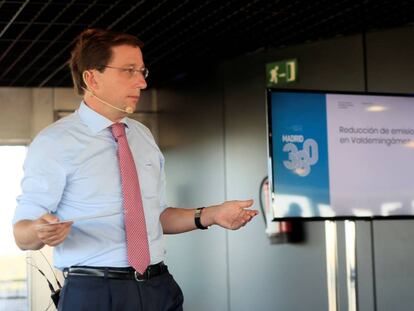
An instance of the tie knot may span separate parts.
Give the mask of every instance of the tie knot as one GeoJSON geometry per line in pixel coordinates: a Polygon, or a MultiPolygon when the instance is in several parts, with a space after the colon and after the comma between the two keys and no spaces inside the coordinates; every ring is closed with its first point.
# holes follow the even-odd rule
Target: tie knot
{"type": "Polygon", "coordinates": [[[115,139],[119,139],[121,137],[125,136],[125,127],[123,123],[115,123],[111,126],[112,130],[112,133],[115,139]]]}

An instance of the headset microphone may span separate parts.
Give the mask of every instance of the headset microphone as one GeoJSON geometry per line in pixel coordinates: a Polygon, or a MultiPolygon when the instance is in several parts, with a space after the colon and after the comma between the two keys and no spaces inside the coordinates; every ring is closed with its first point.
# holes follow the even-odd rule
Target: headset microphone
{"type": "Polygon", "coordinates": [[[119,111],[124,112],[130,114],[131,114],[135,111],[134,110],[132,107],[128,106],[124,109],[114,106],[103,100],[97,96],[92,92],[89,90],[85,88],[82,89],[87,92],[92,96],[96,98],[97,100],[106,105],[110,107],[119,111]]]}
{"type": "Polygon", "coordinates": [[[87,88],[82,87],[83,90],[88,93],[102,103],[116,110],[127,113],[127,114],[131,114],[135,111],[134,110],[132,107],[128,106],[125,107],[125,109],[122,109],[112,105],[95,95],[92,91],[89,90],[89,87],[86,81],[85,76],[85,72],[84,72],[82,77],[84,82],[87,87],[87,88]]]}
{"type": "Polygon", "coordinates": [[[134,112],[132,107],[128,106],[124,108],[126,109],[119,108],[110,104],[107,102],[103,100],[90,91],[89,90],[85,90],[88,92],[93,96],[99,101],[104,104],[116,110],[130,114],[132,114],[134,112]]]}

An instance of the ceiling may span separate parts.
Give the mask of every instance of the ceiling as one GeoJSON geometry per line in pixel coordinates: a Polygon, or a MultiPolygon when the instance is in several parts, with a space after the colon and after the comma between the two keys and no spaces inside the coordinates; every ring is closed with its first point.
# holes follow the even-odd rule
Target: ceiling
{"type": "Polygon", "coordinates": [[[126,1],[116,0],[106,1],[88,0],[0,0],[0,86],[39,87],[63,87],[72,85],[70,74],[66,64],[75,38],[81,31],[88,27],[107,28],[136,35],[145,43],[143,50],[145,63],[150,70],[148,81],[151,87],[190,77],[194,68],[207,67],[222,60],[257,51],[340,36],[410,25],[414,26],[414,0],[362,0],[358,1],[346,0],[285,0],[205,0],[201,1],[189,0],[126,1]]]}

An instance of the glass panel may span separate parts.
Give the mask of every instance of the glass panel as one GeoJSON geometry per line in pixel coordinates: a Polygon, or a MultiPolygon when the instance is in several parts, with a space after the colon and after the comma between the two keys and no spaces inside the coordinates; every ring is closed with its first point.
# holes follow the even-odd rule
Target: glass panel
{"type": "Polygon", "coordinates": [[[27,148],[24,146],[0,146],[0,206],[1,210],[0,225],[1,246],[0,249],[0,310],[12,310],[17,311],[28,310],[26,255],[15,245],[11,222],[13,217],[16,204],[16,197],[20,192],[20,183],[23,173],[23,164],[27,148]]]}

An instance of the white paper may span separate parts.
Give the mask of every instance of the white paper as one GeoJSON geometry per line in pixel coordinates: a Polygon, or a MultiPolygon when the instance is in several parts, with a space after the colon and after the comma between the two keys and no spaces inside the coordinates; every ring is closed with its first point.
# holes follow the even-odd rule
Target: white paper
{"type": "Polygon", "coordinates": [[[107,214],[101,214],[89,216],[85,216],[77,217],[70,219],[65,220],[61,220],[57,222],[52,222],[38,225],[38,227],[40,227],[54,225],[70,222],[76,222],[84,220],[88,220],[105,217],[117,215],[122,213],[122,211],[118,211],[120,212],[114,212],[107,214]]]}

